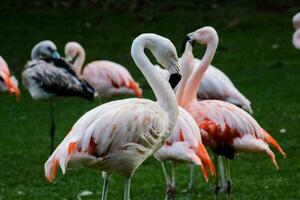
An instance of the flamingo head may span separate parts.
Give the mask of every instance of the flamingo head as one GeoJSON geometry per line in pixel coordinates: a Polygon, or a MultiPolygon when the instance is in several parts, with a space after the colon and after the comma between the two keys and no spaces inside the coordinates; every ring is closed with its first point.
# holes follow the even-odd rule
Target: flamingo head
{"type": "Polygon", "coordinates": [[[169,82],[172,88],[175,88],[181,79],[180,71],[179,67],[178,58],[177,52],[175,47],[169,39],[153,34],[151,35],[153,36],[147,44],[147,46],[154,56],[160,65],[166,69],[170,72],[169,82]]]}
{"type": "Polygon", "coordinates": [[[195,41],[203,45],[207,45],[209,43],[213,42],[217,44],[218,42],[218,35],[216,31],[213,27],[207,26],[205,27],[201,28],[192,33],[188,34],[188,38],[189,37],[192,44],[193,44],[194,40],[195,41]]]}
{"type": "Polygon", "coordinates": [[[57,52],[57,48],[55,44],[51,41],[49,40],[45,40],[40,42],[34,46],[31,52],[31,58],[34,59],[59,59],[60,57],[59,53],[57,52]]]}
{"type": "Polygon", "coordinates": [[[190,76],[193,71],[194,65],[194,57],[192,51],[193,50],[192,45],[191,43],[187,42],[186,45],[185,50],[180,61],[181,70],[183,78],[186,78],[190,76]]]}
{"type": "Polygon", "coordinates": [[[65,46],[65,52],[64,50],[66,60],[71,63],[72,62],[79,56],[80,52],[82,52],[83,48],[79,43],[75,42],[68,42],[65,46]]]}
{"type": "Polygon", "coordinates": [[[18,101],[20,96],[20,91],[18,87],[18,83],[17,79],[13,76],[10,76],[10,72],[7,64],[4,59],[0,56],[0,84],[1,88],[0,89],[6,91],[15,95],[18,101]]]}

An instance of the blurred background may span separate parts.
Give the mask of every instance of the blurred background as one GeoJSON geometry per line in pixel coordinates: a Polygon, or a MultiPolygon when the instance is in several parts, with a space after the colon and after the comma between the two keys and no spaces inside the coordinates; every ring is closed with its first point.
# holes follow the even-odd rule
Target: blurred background
{"type": "MultiPolygon", "coordinates": [[[[101,172],[84,169],[69,170],[64,176],[59,172],[56,180],[50,184],[44,177],[43,165],[49,155],[49,103],[33,101],[22,85],[21,74],[24,65],[30,58],[31,48],[39,41],[49,39],[57,45],[59,51],[63,56],[64,46],[68,41],[76,41],[82,44],[86,51],[87,57],[86,63],[95,60],[110,60],[124,65],[141,85],[144,90],[144,97],[154,99],[154,96],[146,81],[134,64],[130,54],[131,43],[135,37],[142,33],[153,32],[169,38],[176,45],[180,57],[181,42],[186,34],[206,25],[212,26],[217,30],[220,40],[218,50],[212,63],[227,74],[241,92],[251,100],[255,119],[276,138],[288,155],[286,160],[276,153],[280,169],[276,171],[271,162],[265,155],[255,154],[240,154],[232,163],[233,199],[300,199],[300,158],[299,138],[300,120],[300,51],[295,49],[291,43],[293,31],[292,20],[293,15],[300,11],[300,0],[257,0],[253,1],[205,0],[174,1],[140,0],[24,0],[0,0],[0,54],[8,63],[12,73],[18,78],[22,92],[21,101],[17,102],[7,94],[0,95],[0,200],[24,199],[77,199],[78,194],[86,190],[93,193],[81,199],[100,199],[102,184],[101,172]]],[[[131,195],[131,199],[163,199],[165,191],[165,182],[160,165],[155,159],[150,158],[138,169],[133,178],[131,195]]],[[[57,130],[56,146],[61,141],[78,118],[91,109],[98,105],[114,99],[95,100],[91,102],[76,98],[63,98],[56,102],[57,130]]],[[[213,199],[214,180],[205,183],[199,169],[194,192],[186,191],[188,184],[188,166],[180,165],[177,171],[177,199],[213,199]]],[[[112,179],[108,199],[121,199],[123,192],[123,179],[115,175],[112,179]]],[[[196,44],[194,57],[201,58],[206,48],[196,44]]]]}

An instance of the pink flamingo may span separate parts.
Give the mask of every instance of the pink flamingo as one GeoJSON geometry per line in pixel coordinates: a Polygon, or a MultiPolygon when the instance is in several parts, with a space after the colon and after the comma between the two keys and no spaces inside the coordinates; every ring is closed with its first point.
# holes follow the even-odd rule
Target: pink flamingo
{"type": "MultiPolygon", "coordinates": [[[[188,46],[195,41],[201,44],[207,45],[207,48],[203,58],[199,66],[193,72],[193,57],[190,53],[189,61],[182,65],[182,79],[177,89],[178,102],[181,106],[187,109],[193,117],[201,130],[202,140],[205,146],[209,147],[218,155],[225,157],[226,167],[225,165],[227,180],[226,188],[229,198],[231,191],[231,182],[229,166],[229,159],[233,159],[235,154],[241,152],[260,152],[268,155],[277,169],[278,169],[274,154],[270,149],[268,145],[269,144],[273,145],[285,158],[285,154],[275,139],[264,130],[256,121],[253,117],[240,108],[232,104],[218,100],[213,100],[197,101],[197,90],[205,71],[206,71],[212,60],[218,44],[218,36],[215,30],[211,27],[204,27],[188,35],[189,41],[186,45],[188,46]]],[[[220,187],[218,179],[217,178],[215,194],[218,195],[220,187]]]]}
{"type": "Polygon", "coordinates": [[[18,87],[18,83],[17,79],[13,76],[10,75],[9,67],[8,66],[4,59],[0,56],[0,91],[2,92],[9,91],[7,92],[14,94],[16,97],[18,101],[20,96],[20,91],[18,87]]]}
{"type": "Polygon", "coordinates": [[[300,13],[299,11],[296,15],[295,14],[293,18],[292,22],[293,20],[293,26],[294,24],[295,31],[293,35],[293,46],[294,44],[295,48],[300,49],[300,13]]]}
{"type": "Polygon", "coordinates": [[[64,174],[66,167],[77,166],[84,166],[98,170],[103,172],[104,183],[102,195],[102,200],[106,199],[108,187],[109,179],[112,173],[119,174],[126,177],[125,184],[124,200],[129,200],[130,185],[131,177],[136,169],[150,156],[162,146],[174,127],[178,116],[178,108],[175,95],[167,81],[163,79],[145,54],[143,49],[149,49],[160,64],[170,70],[170,68],[178,72],[178,59],[176,49],[170,40],[155,34],[142,34],[133,41],[131,49],[131,54],[136,64],[143,74],[152,88],[157,99],[157,102],[148,99],[136,98],[132,98],[114,101],[109,102],[95,108],[83,115],[75,124],[69,133],[53,153],[45,164],[45,176],[51,182],[55,177],[58,164],[59,164],[64,174]]]}
{"type": "Polygon", "coordinates": [[[110,97],[115,95],[126,94],[134,95],[138,97],[142,97],[142,90],[139,85],[132,77],[126,68],[119,64],[109,61],[102,60],[100,61],[94,61],[90,63],[85,66],[83,72],[82,71],[83,64],[85,60],[86,55],[84,49],[79,43],[75,42],[68,42],[65,47],[65,55],[67,60],[70,61],[75,60],[73,65],[78,76],[82,78],[92,85],[100,97],[110,97]]]}
{"type": "MultiPolygon", "coordinates": [[[[153,156],[161,162],[167,185],[167,190],[166,199],[174,199],[176,194],[175,177],[175,169],[176,163],[186,163],[191,164],[191,176],[193,176],[193,171],[194,165],[200,166],[203,174],[206,181],[208,181],[208,170],[215,176],[215,169],[207,152],[202,142],[201,138],[201,134],[196,122],[190,114],[183,108],[179,106],[179,115],[175,127],[163,146],[153,156]],[[170,176],[167,171],[166,166],[167,161],[172,161],[172,175],[170,176]]],[[[170,73],[157,65],[155,65],[160,72],[166,80],[170,78],[169,77],[170,73]]],[[[186,51],[182,56],[187,56],[186,54],[193,53],[191,48],[190,51],[186,51]]],[[[180,60],[185,62],[185,59],[180,60]]]]}

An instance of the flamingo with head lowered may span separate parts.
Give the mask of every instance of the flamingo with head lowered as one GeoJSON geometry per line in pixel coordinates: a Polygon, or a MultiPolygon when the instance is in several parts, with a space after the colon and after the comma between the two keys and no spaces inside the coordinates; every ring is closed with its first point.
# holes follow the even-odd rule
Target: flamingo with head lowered
{"type": "Polygon", "coordinates": [[[132,43],[131,52],[134,61],[145,77],[154,92],[157,101],[140,98],[131,98],[109,102],[95,108],[86,113],[75,123],[70,132],[49,158],[45,164],[45,174],[48,180],[52,181],[56,174],[58,164],[64,173],[67,167],[83,166],[101,171],[104,179],[102,196],[102,200],[106,200],[109,181],[111,174],[118,174],[125,177],[125,183],[124,200],[129,200],[131,178],[136,169],[150,156],[154,154],[164,143],[169,136],[175,125],[178,115],[178,108],[175,94],[169,84],[159,73],[147,57],[144,50],[149,49],[160,64],[164,67],[175,72],[170,80],[174,86],[180,79],[175,81],[178,71],[179,73],[177,52],[171,41],[158,35],[149,33],[138,36],[132,43]]]}
{"type": "Polygon", "coordinates": [[[82,71],[82,69],[85,59],[86,55],[83,47],[79,43],[75,42],[68,42],[65,47],[65,57],[69,62],[73,62],[73,66],[78,76],[82,78],[92,85],[100,97],[111,97],[115,95],[126,94],[130,95],[134,95],[137,97],[142,97],[142,90],[139,85],[132,77],[126,68],[121,65],[111,61],[102,60],[98,61],[94,61],[86,65],[82,71]]]}
{"type": "MultiPolygon", "coordinates": [[[[253,117],[242,109],[232,104],[218,100],[211,100],[197,101],[197,93],[198,87],[205,72],[212,60],[216,51],[218,43],[218,35],[214,28],[210,27],[204,27],[188,35],[189,38],[186,45],[191,45],[191,43],[196,42],[207,46],[207,48],[203,58],[199,66],[193,71],[194,66],[193,62],[182,62],[186,64],[181,66],[182,74],[182,79],[178,87],[177,94],[179,98],[178,102],[182,107],[186,108],[193,117],[201,130],[202,140],[205,145],[209,147],[218,155],[225,157],[226,163],[226,175],[227,179],[226,190],[230,198],[231,191],[231,182],[229,166],[229,159],[233,159],[236,153],[243,152],[251,152],[264,153],[268,155],[277,169],[278,167],[274,154],[269,147],[269,144],[273,145],[281,154],[285,156],[285,154],[275,139],[262,128],[253,117]]],[[[216,181],[216,187],[215,194],[218,195],[220,187],[219,185],[219,181],[216,181]]],[[[190,57],[184,57],[193,61],[193,55],[189,53],[190,57]]]]}
{"type": "Polygon", "coordinates": [[[18,87],[18,83],[17,79],[13,76],[10,75],[9,67],[8,66],[4,59],[0,56],[0,92],[4,92],[9,91],[7,92],[14,94],[16,97],[18,101],[20,96],[20,91],[18,87]]]}
{"type": "Polygon", "coordinates": [[[31,53],[31,60],[27,62],[22,73],[23,84],[30,94],[34,100],[45,100],[50,102],[51,127],[50,131],[50,135],[51,139],[50,147],[51,153],[54,149],[55,129],[54,102],[57,97],[75,96],[84,98],[90,100],[92,100],[96,94],[93,88],[88,84],[84,81],[80,80],[72,69],[70,65],[61,59],[57,51],[56,45],[51,41],[42,41],[35,45],[31,53]]]}

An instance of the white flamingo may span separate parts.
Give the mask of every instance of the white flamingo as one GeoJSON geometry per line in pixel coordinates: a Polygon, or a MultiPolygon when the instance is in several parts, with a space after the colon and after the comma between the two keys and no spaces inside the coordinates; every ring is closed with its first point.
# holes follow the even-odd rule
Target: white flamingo
{"type": "Polygon", "coordinates": [[[68,42],[65,47],[65,56],[68,61],[74,63],[73,66],[78,76],[85,80],[90,84],[91,84],[98,94],[98,97],[111,97],[115,95],[125,94],[134,95],[137,97],[142,97],[142,90],[137,82],[133,79],[131,75],[126,68],[119,64],[111,61],[102,60],[96,61],[89,63],[82,69],[86,56],[84,48],[80,44],[76,42],[68,42]]]}
{"type": "Polygon", "coordinates": [[[54,149],[55,127],[54,104],[55,98],[63,96],[78,96],[89,100],[93,99],[96,94],[93,88],[83,81],[78,78],[75,73],[69,65],[65,61],[61,59],[57,51],[57,49],[54,43],[50,41],[42,41],[35,45],[31,53],[31,60],[27,62],[22,73],[23,84],[30,94],[34,100],[45,100],[50,101],[50,107],[51,125],[50,132],[51,142],[50,147],[51,153],[54,149]]]}
{"type": "Polygon", "coordinates": [[[133,41],[131,50],[131,54],[136,64],[147,80],[153,90],[156,97],[157,101],[139,98],[132,98],[110,102],[97,107],[88,112],[77,121],[69,133],[53,153],[45,164],[45,175],[49,181],[53,180],[56,174],[57,166],[59,164],[64,174],[66,167],[77,166],[81,165],[98,170],[103,172],[104,183],[102,195],[102,200],[106,200],[109,178],[113,173],[119,174],[126,177],[125,184],[124,200],[129,200],[130,185],[131,177],[136,169],[150,156],[162,146],[164,142],[170,134],[176,122],[178,114],[178,108],[175,95],[170,86],[159,73],[146,56],[143,49],[149,49],[160,64],[168,69],[173,68],[173,70],[178,71],[178,59],[176,50],[170,40],[155,34],[142,34],[133,41]]]}

